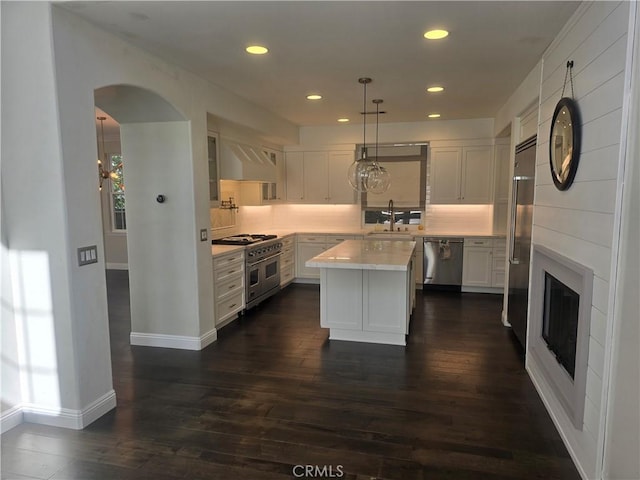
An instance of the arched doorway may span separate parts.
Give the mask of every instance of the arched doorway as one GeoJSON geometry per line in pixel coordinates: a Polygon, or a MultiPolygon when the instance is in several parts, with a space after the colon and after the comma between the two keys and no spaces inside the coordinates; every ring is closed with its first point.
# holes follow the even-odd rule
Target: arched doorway
{"type": "Polygon", "coordinates": [[[113,85],[96,89],[94,93],[95,105],[115,120],[120,125],[120,139],[126,182],[126,239],[128,259],[131,320],[130,343],[138,345],[189,347],[183,343],[200,336],[197,295],[193,272],[197,270],[192,220],[194,205],[190,124],[180,112],[162,97],[150,90],[130,85],[113,85]]]}

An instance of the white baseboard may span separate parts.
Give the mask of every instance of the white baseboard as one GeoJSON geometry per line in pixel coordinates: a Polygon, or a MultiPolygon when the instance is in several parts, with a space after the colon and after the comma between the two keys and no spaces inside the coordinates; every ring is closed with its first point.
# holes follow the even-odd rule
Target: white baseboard
{"type": "MultiPolygon", "coordinates": [[[[62,408],[57,409],[48,407],[44,408],[37,405],[24,404],[19,407],[14,407],[7,414],[11,413],[11,417],[6,424],[7,429],[12,428],[20,423],[25,422],[79,430],[84,428],[111,410],[116,407],[116,395],[114,389],[110,391],[81,410],[62,408]]],[[[5,430],[5,416],[3,413],[2,420],[2,434],[5,430]]]]}
{"type": "Polygon", "coordinates": [[[320,280],[319,279],[311,278],[301,278],[298,277],[294,278],[293,283],[302,284],[315,284],[319,285],[320,284],[320,280]]]}
{"type": "Polygon", "coordinates": [[[508,320],[507,311],[505,310],[503,310],[501,315],[502,323],[505,327],[511,327],[511,325],[509,321],[508,320]]]}
{"type": "Polygon", "coordinates": [[[214,327],[213,329],[199,337],[158,334],[154,334],[135,332],[131,332],[130,337],[130,341],[131,345],[181,349],[186,350],[201,350],[212,343],[217,340],[217,331],[214,327]]]}
{"type": "Polygon", "coordinates": [[[3,434],[8,431],[15,427],[23,422],[23,412],[21,406],[14,406],[6,411],[4,411],[0,417],[0,433],[3,434]]]}
{"type": "Polygon", "coordinates": [[[558,413],[562,408],[552,391],[544,379],[535,361],[529,359],[526,363],[525,368],[536,390],[552,420],[576,468],[582,479],[587,480],[591,477],[586,473],[586,469],[582,462],[582,454],[578,452],[577,446],[570,437],[571,426],[571,422],[564,414],[560,415],[558,413]]]}
{"type": "Polygon", "coordinates": [[[503,294],[503,287],[483,287],[465,286],[463,285],[460,290],[464,293],[478,293],[499,294],[503,294]]]}
{"type": "Polygon", "coordinates": [[[82,428],[87,426],[117,406],[116,394],[114,390],[112,390],[93,402],[82,410],[82,428]]]}
{"type": "Polygon", "coordinates": [[[117,263],[107,262],[106,265],[106,269],[115,270],[128,270],[128,263],[117,263]]]}

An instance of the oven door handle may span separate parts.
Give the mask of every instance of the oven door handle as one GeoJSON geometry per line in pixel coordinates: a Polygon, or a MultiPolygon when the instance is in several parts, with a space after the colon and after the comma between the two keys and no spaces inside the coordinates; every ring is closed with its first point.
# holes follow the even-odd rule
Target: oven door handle
{"type": "Polygon", "coordinates": [[[249,264],[248,263],[248,267],[252,267],[259,264],[272,259],[276,257],[280,257],[281,256],[281,252],[279,252],[275,254],[268,257],[263,258],[253,263],[249,264]]]}

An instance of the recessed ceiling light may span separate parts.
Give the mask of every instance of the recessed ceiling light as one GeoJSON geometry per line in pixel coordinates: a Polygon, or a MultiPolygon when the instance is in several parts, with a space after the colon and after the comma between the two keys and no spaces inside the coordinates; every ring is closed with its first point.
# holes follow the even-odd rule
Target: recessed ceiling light
{"type": "Polygon", "coordinates": [[[433,113],[428,115],[428,118],[440,118],[441,115],[438,113],[433,113]]]}
{"type": "Polygon", "coordinates": [[[341,123],[345,123],[350,121],[350,119],[348,118],[339,118],[337,121],[341,123]]]}
{"type": "Polygon", "coordinates": [[[323,97],[321,95],[317,94],[311,94],[306,96],[306,98],[309,100],[319,100],[323,97]]]}
{"type": "Polygon", "coordinates": [[[251,45],[246,48],[246,51],[251,54],[257,55],[261,55],[265,54],[269,51],[266,47],[259,45],[251,45]]]}
{"type": "Polygon", "coordinates": [[[449,31],[438,29],[434,29],[436,30],[431,30],[424,33],[424,37],[431,40],[443,39],[449,35],[449,31]]]}
{"type": "Polygon", "coordinates": [[[433,86],[427,88],[427,92],[431,93],[435,93],[444,91],[444,87],[440,86],[433,86]]]}

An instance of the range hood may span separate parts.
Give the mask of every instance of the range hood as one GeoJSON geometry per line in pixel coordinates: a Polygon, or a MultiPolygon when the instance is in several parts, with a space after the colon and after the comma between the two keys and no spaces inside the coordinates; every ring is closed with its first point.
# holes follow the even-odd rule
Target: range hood
{"type": "Polygon", "coordinates": [[[261,148],[223,138],[220,138],[220,178],[224,180],[234,180],[268,182],[276,182],[276,166],[268,156],[261,148]]]}

